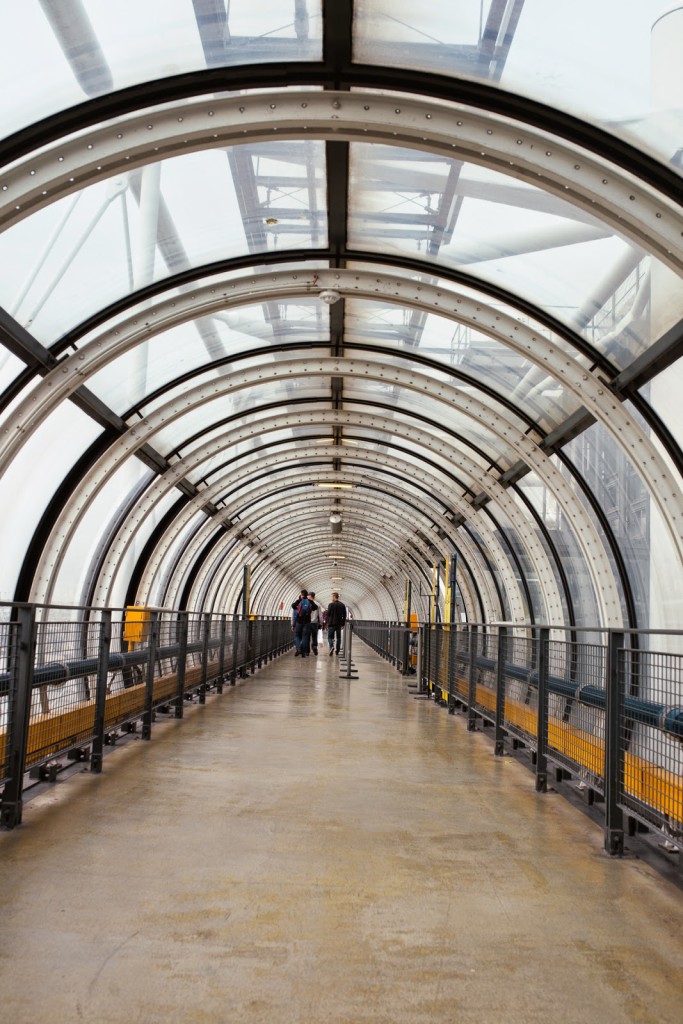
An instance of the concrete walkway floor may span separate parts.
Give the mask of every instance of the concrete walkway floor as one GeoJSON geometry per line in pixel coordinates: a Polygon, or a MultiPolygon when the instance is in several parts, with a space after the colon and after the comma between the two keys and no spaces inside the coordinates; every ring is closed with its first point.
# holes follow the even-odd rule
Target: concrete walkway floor
{"type": "Polygon", "coordinates": [[[357,641],[354,651],[359,680],[339,679],[339,661],[326,654],[303,661],[288,653],[239,685],[188,709],[184,721],[158,719],[151,742],[135,739],[106,757],[103,775],[77,774],[26,805],[22,827],[0,835],[0,1021],[17,1024],[100,1022],[104,1024],[323,1024],[430,1024],[441,1021],[456,1024],[623,1024],[680,1024],[683,1012],[683,894],[642,861],[606,857],[600,829],[557,794],[536,795],[531,772],[511,758],[495,758],[489,736],[467,733],[465,721],[410,693],[399,674],[357,641]]]}

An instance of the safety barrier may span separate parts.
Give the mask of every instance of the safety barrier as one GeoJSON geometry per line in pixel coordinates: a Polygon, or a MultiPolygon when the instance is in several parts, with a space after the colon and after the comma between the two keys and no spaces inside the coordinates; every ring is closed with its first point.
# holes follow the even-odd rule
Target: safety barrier
{"type": "Polygon", "coordinates": [[[416,667],[417,631],[401,622],[370,622],[366,620],[354,620],[354,630],[364,642],[383,658],[391,662],[403,675],[414,674],[416,667]]]}
{"type": "Polygon", "coordinates": [[[149,609],[67,609],[26,605],[1,607],[6,619],[0,626],[0,825],[11,828],[21,823],[26,777],[54,779],[64,763],[54,760],[89,761],[92,772],[101,772],[104,746],[116,742],[120,730],[133,732],[140,721],[142,739],[150,739],[157,711],[183,718],[184,703],[195,696],[203,704],[210,688],[220,693],[227,680],[231,685],[292,645],[289,620],[205,614],[149,609]]]}
{"type": "MultiPolygon", "coordinates": [[[[556,783],[575,777],[587,802],[605,802],[605,849],[616,855],[623,853],[625,828],[632,835],[639,829],[657,830],[671,849],[683,850],[683,652],[683,633],[642,631],[516,627],[478,624],[454,625],[420,625],[417,634],[417,688],[453,712],[460,709],[468,714],[468,729],[474,730],[478,720],[493,728],[494,752],[502,756],[506,743],[530,749],[537,791],[546,792],[550,768],[554,770],[556,783]]],[[[356,634],[399,668],[403,667],[396,650],[403,650],[412,631],[404,624],[355,622],[356,634]]]]}

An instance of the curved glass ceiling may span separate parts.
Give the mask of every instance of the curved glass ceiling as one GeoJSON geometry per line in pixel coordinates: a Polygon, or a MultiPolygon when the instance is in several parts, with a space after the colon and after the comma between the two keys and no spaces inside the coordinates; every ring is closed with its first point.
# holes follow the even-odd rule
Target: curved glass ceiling
{"type": "Polygon", "coordinates": [[[60,4],[50,0],[22,0],[3,11],[0,38],[0,79],[3,95],[12,94],[16,102],[1,106],[0,135],[7,135],[27,125],[87,99],[143,83],[213,67],[321,59],[321,0],[261,0],[257,5],[249,0],[230,0],[229,13],[210,0],[122,0],[71,0],[60,4]]]}
{"type": "Polygon", "coordinates": [[[255,594],[287,592],[306,567],[325,586],[331,550],[338,554],[346,596],[392,618],[407,574],[425,607],[433,565],[457,554],[467,606],[488,619],[675,626],[683,601],[683,492],[681,485],[680,357],[683,352],[683,232],[677,193],[681,168],[683,8],[666,0],[608,0],[560,5],[541,0],[439,0],[424,10],[404,0],[147,0],[25,0],[0,12],[0,79],[6,99],[0,115],[0,487],[4,523],[2,595],[18,600],[189,601],[195,611],[235,601],[244,564],[253,564],[255,594]],[[316,524],[307,549],[292,540],[288,520],[316,524]],[[661,564],[673,569],[670,595],[656,581],[661,564]],[[341,514],[342,532],[331,534],[330,514],[341,514]]]}
{"type": "Polygon", "coordinates": [[[355,4],[356,24],[353,55],[356,61],[476,79],[531,98],[593,122],[645,149],[681,171],[680,155],[683,106],[672,86],[680,85],[680,56],[683,33],[680,5],[667,0],[577,0],[561,5],[543,0],[460,0],[456,3],[435,2],[423,9],[409,0],[362,0],[355,4]]]}

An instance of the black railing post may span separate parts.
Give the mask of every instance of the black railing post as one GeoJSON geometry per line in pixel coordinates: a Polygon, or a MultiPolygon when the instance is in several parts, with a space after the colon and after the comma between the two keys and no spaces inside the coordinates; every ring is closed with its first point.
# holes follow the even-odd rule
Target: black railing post
{"type": "Polygon", "coordinates": [[[226,615],[222,613],[220,617],[219,640],[218,671],[218,677],[216,687],[218,694],[223,692],[225,665],[225,654],[226,632],[226,615]]]}
{"type": "Polygon", "coordinates": [[[424,693],[424,665],[425,651],[424,626],[418,624],[417,635],[416,670],[417,678],[417,693],[424,693]]]}
{"type": "Polygon", "coordinates": [[[619,737],[621,714],[621,706],[623,701],[622,684],[619,662],[619,655],[624,649],[624,632],[611,630],[608,634],[608,644],[606,674],[605,766],[604,771],[605,800],[606,808],[605,849],[612,856],[622,856],[624,847],[623,813],[618,804],[623,755],[619,737]]]}
{"type": "Polygon", "coordinates": [[[144,712],[142,718],[142,739],[151,740],[153,713],[154,679],[155,675],[156,655],[158,645],[159,623],[159,613],[151,610],[149,624],[147,662],[147,671],[144,712]]]}
{"type": "Polygon", "coordinates": [[[451,622],[448,635],[448,709],[450,714],[455,714],[456,702],[454,691],[456,652],[458,635],[455,623],[451,622]]]}
{"type": "Polygon", "coordinates": [[[537,696],[537,741],[535,783],[536,791],[545,793],[547,789],[547,754],[548,732],[548,702],[549,652],[550,630],[545,627],[539,630],[538,635],[537,662],[538,681],[537,696]]]}
{"type": "Polygon", "coordinates": [[[184,714],[184,701],[187,659],[188,634],[189,630],[189,614],[186,610],[178,613],[177,624],[177,630],[178,652],[176,669],[177,685],[177,690],[174,704],[175,718],[182,718],[184,714]]]}
{"type": "Polygon", "coordinates": [[[239,616],[234,616],[232,621],[233,645],[233,663],[230,681],[231,685],[235,685],[239,666],[238,660],[239,646],[240,620],[239,616]]]}
{"type": "Polygon", "coordinates": [[[96,682],[94,735],[91,758],[91,772],[100,773],[102,768],[105,726],[106,700],[109,661],[112,633],[112,610],[104,610],[101,615],[98,648],[98,660],[96,682]]]}
{"type": "Polygon", "coordinates": [[[201,671],[199,691],[199,704],[205,704],[207,688],[209,655],[209,646],[211,623],[211,613],[205,612],[202,616],[202,640],[201,663],[201,671]]]}
{"type": "Polygon", "coordinates": [[[248,671],[253,675],[255,671],[254,622],[251,618],[251,616],[247,616],[246,621],[246,629],[245,678],[248,671]]]}
{"type": "Polygon", "coordinates": [[[474,626],[470,626],[469,633],[469,659],[468,698],[468,721],[467,725],[468,731],[474,731],[476,727],[476,713],[475,709],[476,695],[476,662],[478,631],[478,627],[474,626]]]}
{"type": "Polygon", "coordinates": [[[21,824],[23,804],[23,779],[26,761],[31,704],[34,657],[36,638],[35,607],[18,607],[16,623],[13,630],[13,643],[10,656],[10,716],[7,729],[7,754],[6,759],[9,771],[9,777],[4,787],[0,809],[0,822],[4,827],[13,828],[21,824]]]}
{"type": "Polygon", "coordinates": [[[440,659],[443,626],[435,623],[430,625],[430,631],[433,631],[434,653],[434,677],[432,681],[432,690],[435,701],[440,702],[442,696],[441,692],[440,677],[440,659]]]}
{"type": "Polygon", "coordinates": [[[507,628],[499,625],[498,629],[497,648],[495,727],[494,750],[496,756],[502,756],[504,752],[504,738],[505,678],[505,667],[507,642],[507,628]]]}

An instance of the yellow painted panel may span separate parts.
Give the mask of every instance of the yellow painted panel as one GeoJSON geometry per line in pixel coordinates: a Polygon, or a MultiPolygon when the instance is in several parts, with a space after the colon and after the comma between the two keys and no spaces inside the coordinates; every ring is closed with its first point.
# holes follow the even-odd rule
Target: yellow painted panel
{"type": "Polygon", "coordinates": [[[128,606],[126,609],[123,634],[124,641],[131,643],[141,643],[147,640],[149,630],[150,612],[148,608],[144,606],[128,606]]]}

